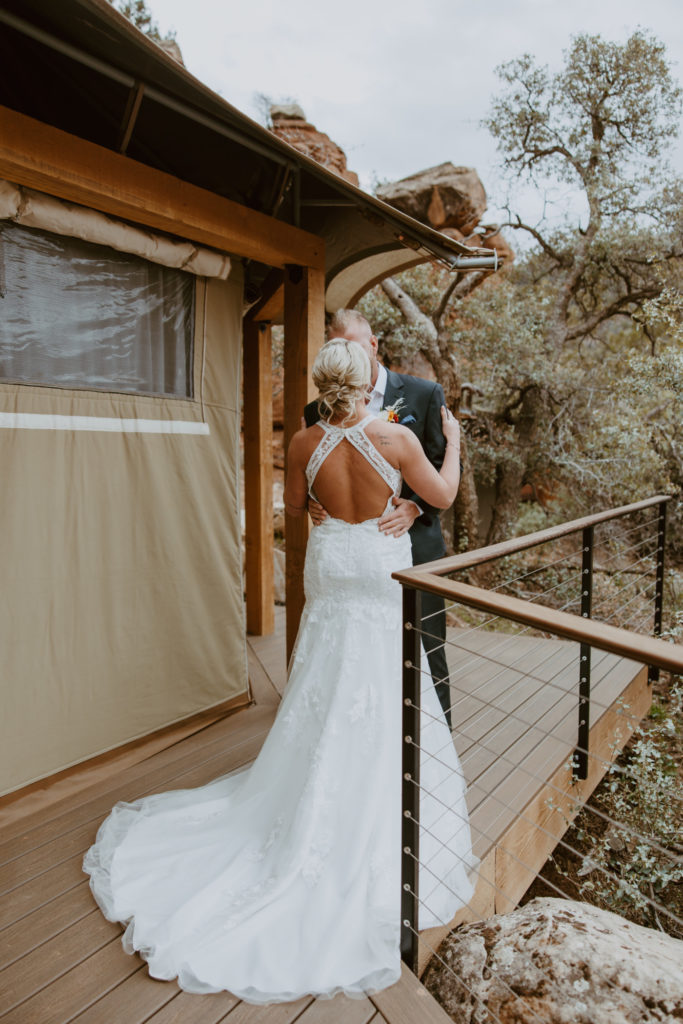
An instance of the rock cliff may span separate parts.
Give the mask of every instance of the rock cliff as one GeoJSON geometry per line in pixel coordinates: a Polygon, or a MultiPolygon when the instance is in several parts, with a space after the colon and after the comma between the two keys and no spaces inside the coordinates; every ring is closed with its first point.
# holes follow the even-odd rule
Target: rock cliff
{"type": "Polygon", "coordinates": [[[346,156],[342,149],[324,133],[319,131],[313,124],[307,122],[303,110],[297,104],[271,105],[270,112],[273,133],[326,168],[333,171],[349,182],[357,186],[359,182],[357,174],[348,169],[346,156]]]}

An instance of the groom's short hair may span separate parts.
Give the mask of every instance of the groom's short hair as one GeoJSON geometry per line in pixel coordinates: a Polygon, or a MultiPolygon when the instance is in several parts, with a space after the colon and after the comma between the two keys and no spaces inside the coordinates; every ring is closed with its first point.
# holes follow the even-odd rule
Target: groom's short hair
{"type": "Polygon", "coordinates": [[[360,313],[353,309],[341,308],[332,314],[328,326],[327,336],[329,340],[336,337],[343,336],[348,328],[362,326],[366,327],[370,336],[373,334],[369,321],[360,313]]]}

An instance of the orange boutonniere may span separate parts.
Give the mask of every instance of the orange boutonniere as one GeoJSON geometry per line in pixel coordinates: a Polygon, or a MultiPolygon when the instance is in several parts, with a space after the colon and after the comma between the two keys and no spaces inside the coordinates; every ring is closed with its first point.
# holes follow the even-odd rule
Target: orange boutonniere
{"type": "Polygon", "coordinates": [[[392,406],[388,406],[381,410],[378,416],[388,422],[399,423],[399,411],[403,404],[404,399],[401,399],[392,406]]]}

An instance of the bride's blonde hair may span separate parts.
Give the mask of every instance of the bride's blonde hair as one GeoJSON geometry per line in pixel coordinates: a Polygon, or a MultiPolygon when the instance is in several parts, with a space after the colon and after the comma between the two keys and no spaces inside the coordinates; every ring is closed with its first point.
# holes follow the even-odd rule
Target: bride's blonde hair
{"type": "Polygon", "coordinates": [[[370,360],[363,348],[358,343],[339,338],[332,338],[323,345],[315,360],[312,371],[312,379],[319,392],[318,404],[321,418],[329,422],[331,419],[341,417],[343,423],[354,414],[356,403],[359,398],[366,398],[371,376],[370,360]]]}

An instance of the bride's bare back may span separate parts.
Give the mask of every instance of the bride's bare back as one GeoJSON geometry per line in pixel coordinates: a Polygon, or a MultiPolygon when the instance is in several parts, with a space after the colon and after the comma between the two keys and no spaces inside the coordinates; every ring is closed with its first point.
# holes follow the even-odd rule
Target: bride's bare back
{"type": "MultiPolygon", "coordinates": [[[[357,523],[382,516],[393,489],[385,478],[388,474],[371,463],[372,450],[378,453],[386,467],[400,473],[415,493],[422,495],[427,503],[436,507],[449,507],[457,488],[457,474],[451,487],[428,461],[417,439],[408,428],[378,419],[359,416],[354,426],[362,430],[370,445],[366,453],[359,451],[345,435],[326,456],[319,467],[312,482],[315,497],[331,517],[351,523],[357,523]]],[[[306,471],[310,461],[325,436],[325,428],[319,424],[296,433],[290,444],[285,499],[287,512],[292,515],[304,514],[309,483],[306,478],[306,471]]],[[[333,427],[333,431],[338,438],[340,432],[333,427]]],[[[442,473],[447,473],[445,464],[442,473]]]]}
{"type": "MultiPolygon", "coordinates": [[[[313,486],[314,495],[331,517],[351,523],[357,523],[382,516],[393,490],[368,460],[347,438],[343,438],[334,450],[329,453],[317,472],[313,486]]],[[[322,428],[312,428],[322,432],[322,428]]]]}

